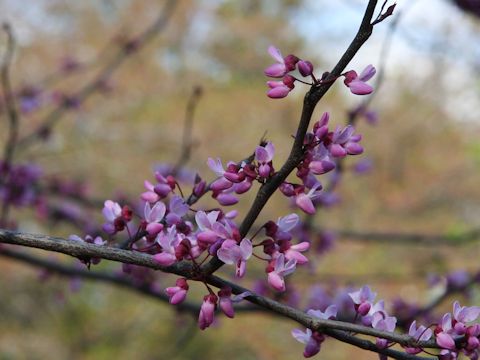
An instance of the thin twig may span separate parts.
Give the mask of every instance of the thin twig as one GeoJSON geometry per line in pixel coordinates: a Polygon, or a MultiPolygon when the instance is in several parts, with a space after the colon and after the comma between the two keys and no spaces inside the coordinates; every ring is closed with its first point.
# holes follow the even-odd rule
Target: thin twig
{"type": "Polygon", "coordinates": [[[185,117],[184,123],[183,130],[182,142],[180,155],[177,161],[172,170],[172,175],[175,176],[182,167],[187,163],[190,158],[193,145],[192,134],[193,130],[193,126],[195,111],[202,94],[202,88],[199,86],[195,86],[193,89],[186,106],[185,117]]]}
{"type": "MultiPolygon", "coordinates": [[[[134,50],[128,51],[123,47],[117,53],[99,72],[94,80],[69,97],[81,103],[85,101],[90,95],[97,91],[100,86],[108,79],[112,76],[113,72],[119,68],[134,50]]],[[[63,104],[61,104],[49,113],[42,122],[41,125],[19,140],[19,144],[23,150],[29,147],[38,139],[49,133],[67,111],[68,107],[63,104]]],[[[168,0],[163,8],[159,17],[153,24],[137,37],[134,51],[138,51],[154,38],[166,25],[171,17],[174,9],[178,2],[174,0],[168,0]]]]}

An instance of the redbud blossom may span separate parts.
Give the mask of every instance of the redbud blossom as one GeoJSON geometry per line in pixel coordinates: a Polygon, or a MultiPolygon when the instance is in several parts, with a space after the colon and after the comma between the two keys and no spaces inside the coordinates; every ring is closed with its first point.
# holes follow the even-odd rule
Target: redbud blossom
{"type": "Polygon", "coordinates": [[[156,238],[156,242],[161,246],[162,252],[154,255],[153,258],[160,264],[164,266],[169,266],[176,262],[177,260],[175,251],[175,247],[179,245],[181,241],[180,237],[176,230],[175,226],[168,228],[167,233],[162,232],[158,234],[156,238]]]}
{"type": "Polygon", "coordinates": [[[286,290],[285,284],[284,277],[294,272],[296,268],[296,260],[292,259],[285,262],[285,257],[283,254],[279,254],[270,264],[266,271],[270,270],[268,273],[268,282],[271,287],[278,291],[282,292],[286,290]],[[272,263],[273,261],[273,269],[272,267],[272,263]]]}
{"type": "Polygon", "coordinates": [[[356,311],[362,316],[366,315],[369,311],[373,301],[376,297],[376,293],[373,293],[369,287],[369,286],[365,285],[359,290],[355,292],[349,293],[349,295],[354,302],[356,311]]]}
{"type": "Polygon", "coordinates": [[[163,224],[160,223],[164,216],[166,211],[166,207],[164,203],[158,202],[152,207],[149,202],[146,202],[144,209],[144,218],[147,223],[146,227],[146,231],[151,235],[156,236],[163,228],[163,224]]]}
{"type": "Polygon", "coordinates": [[[283,83],[283,81],[267,81],[267,86],[271,89],[267,91],[267,96],[274,99],[283,98],[287,96],[292,89],[283,83]]]}
{"type": "Polygon", "coordinates": [[[287,65],[286,67],[285,61],[281,53],[278,49],[273,46],[269,46],[268,51],[271,56],[278,62],[276,63],[271,65],[267,68],[264,71],[265,75],[270,77],[279,78],[283,77],[289,70],[287,70],[287,65]]]}
{"type": "MultiPolygon", "coordinates": [[[[418,341],[428,341],[431,337],[433,333],[432,330],[422,325],[417,328],[416,327],[416,321],[414,320],[410,326],[409,330],[408,335],[414,338],[418,341]]],[[[405,351],[410,354],[417,354],[421,352],[423,350],[419,348],[407,347],[406,346],[405,351]]]]}
{"type": "Polygon", "coordinates": [[[218,291],[219,303],[220,308],[225,315],[230,318],[234,318],[234,313],[233,302],[231,298],[232,293],[232,289],[229,287],[225,287],[218,291]]]}
{"type": "Polygon", "coordinates": [[[265,178],[269,177],[273,171],[272,162],[274,156],[275,150],[273,143],[269,142],[264,146],[257,146],[255,152],[255,158],[258,163],[258,172],[260,177],[265,178]]]}
{"type": "Polygon", "coordinates": [[[313,200],[320,194],[321,186],[320,182],[318,184],[311,188],[309,192],[305,194],[303,192],[297,195],[295,199],[295,202],[298,207],[306,213],[312,215],[316,213],[315,207],[312,201],[313,200]]]}
{"type": "Polygon", "coordinates": [[[199,329],[203,330],[210,326],[214,320],[214,314],[218,299],[216,295],[212,294],[207,294],[204,298],[200,311],[198,321],[199,329]]]}
{"type": "Polygon", "coordinates": [[[313,66],[311,62],[310,61],[300,60],[297,64],[298,69],[300,73],[303,77],[306,77],[312,75],[313,71],[313,66]]]}
{"type": "Polygon", "coordinates": [[[169,297],[170,298],[169,302],[173,305],[179,304],[185,300],[189,287],[188,282],[187,284],[187,279],[183,278],[180,278],[176,280],[176,286],[166,288],[165,291],[169,297]]]}
{"type": "Polygon", "coordinates": [[[236,264],[236,276],[241,278],[245,274],[246,262],[252,254],[253,249],[252,244],[250,240],[245,238],[238,245],[236,241],[228,239],[223,242],[221,248],[217,251],[217,255],[220,260],[229,265],[236,264]]]}
{"type": "Polygon", "coordinates": [[[368,65],[362,72],[359,76],[354,70],[348,71],[342,75],[345,76],[344,84],[351,89],[349,90],[354,94],[360,95],[364,95],[369,94],[373,92],[373,88],[365,82],[375,75],[376,69],[372,65],[368,65]]]}

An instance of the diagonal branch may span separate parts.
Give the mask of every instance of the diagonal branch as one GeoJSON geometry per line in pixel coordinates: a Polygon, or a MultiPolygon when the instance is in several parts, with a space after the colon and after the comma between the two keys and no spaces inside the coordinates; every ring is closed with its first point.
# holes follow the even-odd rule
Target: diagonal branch
{"type": "MultiPolygon", "coordinates": [[[[241,238],[246,236],[269,199],[290,174],[299,164],[303,158],[303,148],[304,138],[309,126],[312,116],[317,104],[327,92],[361,47],[369,38],[373,29],[371,22],[377,2],[377,0],[370,0],[368,4],[360,26],[358,32],[341,58],[323,82],[319,85],[313,85],[305,96],[301,115],[294,142],[289,155],[287,159],[279,171],[270,178],[266,183],[261,186],[251,207],[240,226],[240,232],[241,238]]],[[[203,270],[207,273],[212,273],[224,264],[217,257],[213,257],[210,262],[205,265],[203,270]]]]}

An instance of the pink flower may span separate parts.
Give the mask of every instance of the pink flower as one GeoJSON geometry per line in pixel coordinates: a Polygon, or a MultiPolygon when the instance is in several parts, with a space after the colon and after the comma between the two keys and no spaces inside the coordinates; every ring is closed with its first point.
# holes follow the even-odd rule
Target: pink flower
{"type": "Polygon", "coordinates": [[[480,315],[480,307],[478,306],[474,306],[470,307],[460,306],[459,302],[455,300],[453,307],[453,311],[454,319],[458,322],[465,324],[465,323],[475,321],[480,315]]]}
{"type": "Polygon", "coordinates": [[[336,165],[330,157],[330,153],[323,143],[321,143],[313,150],[312,159],[309,165],[309,168],[313,174],[318,175],[324,174],[334,169],[336,165]]]}
{"type": "Polygon", "coordinates": [[[313,200],[320,195],[321,185],[322,184],[318,183],[316,185],[312,187],[308,193],[301,193],[296,196],[295,201],[296,205],[302,210],[306,213],[312,215],[316,213],[315,207],[312,201],[313,200]]]}
{"type": "Polygon", "coordinates": [[[255,158],[258,163],[258,172],[261,178],[268,178],[273,171],[272,162],[275,150],[273,143],[269,142],[264,146],[257,146],[255,152],[255,158]]]}
{"type": "Polygon", "coordinates": [[[280,291],[285,291],[285,284],[284,277],[294,272],[296,268],[296,260],[292,259],[285,262],[285,257],[283,254],[279,254],[274,260],[273,269],[271,267],[272,264],[269,265],[270,268],[268,274],[268,282],[275,290],[280,291]]]}
{"type": "Polygon", "coordinates": [[[104,231],[111,235],[123,230],[132,217],[132,212],[128,206],[124,206],[123,208],[117,203],[110,200],[106,200],[102,212],[106,220],[102,227],[104,231]]]}
{"type": "Polygon", "coordinates": [[[364,95],[369,94],[373,92],[373,88],[365,82],[375,75],[376,69],[372,65],[368,65],[362,72],[359,76],[353,69],[343,74],[345,77],[344,84],[351,89],[349,90],[354,94],[360,95],[364,95]]]}
{"type": "Polygon", "coordinates": [[[288,69],[284,58],[281,53],[278,49],[271,45],[268,49],[269,54],[271,55],[273,59],[277,61],[277,63],[271,65],[267,68],[264,71],[265,75],[270,77],[279,78],[283,77],[288,71],[292,70],[294,69],[288,69]]]}
{"type": "Polygon", "coordinates": [[[156,242],[161,246],[162,252],[154,255],[153,258],[159,263],[164,266],[169,266],[176,262],[177,260],[175,253],[176,247],[180,244],[181,240],[180,236],[177,232],[175,226],[167,229],[167,235],[163,232],[159,233],[156,238],[156,242]]]}
{"type": "Polygon", "coordinates": [[[297,64],[298,69],[300,73],[303,77],[306,77],[312,75],[313,71],[313,66],[311,62],[310,61],[300,60],[299,60],[297,64]]]}
{"type": "Polygon", "coordinates": [[[245,238],[240,242],[239,246],[236,241],[228,239],[223,242],[221,248],[217,251],[217,255],[219,259],[225,263],[230,265],[235,264],[236,266],[236,276],[241,278],[245,274],[246,262],[252,254],[252,244],[250,240],[245,238]]]}
{"type": "MultiPolygon", "coordinates": [[[[417,328],[416,327],[416,321],[414,320],[411,325],[409,329],[408,335],[412,337],[418,341],[428,341],[431,337],[433,333],[431,329],[429,329],[422,325],[417,328]]],[[[423,350],[419,348],[406,347],[405,351],[410,354],[417,354],[419,353],[423,350]]]]}
{"type": "Polygon", "coordinates": [[[332,142],[328,148],[330,152],[333,157],[345,157],[347,154],[352,155],[358,155],[363,153],[363,147],[359,143],[361,139],[361,135],[358,134],[354,135],[355,130],[353,126],[349,125],[342,129],[338,126],[333,133],[332,138],[332,142]]]}
{"type": "Polygon", "coordinates": [[[225,287],[218,291],[219,300],[219,304],[220,308],[225,315],[230,318],[234,318],[234,313],[233,302],[231,298],[232,293],[232,289],[229,287],[225,287]]]}
{"type": "Polygon", "coordinates": [[[303,354],[305,358],[309,358],[317,354],[320,350],[321,344],[325,339],[324,335],[317,332],[312,332],[308,327],[305,331],[305,333],[299,329],[294,329],[291,333],[294,338],[301,343],[305,344],[305,348],[303,354]]]}
{"type": "Polygon", "coordinates": [[[188,280],[184,278],[180,278],[176,280],[176,286],[166,288],[165,291],[170,298],[169,302],[174,305],[178,304],[184,301],[186,297],[189,287],[187,281],[188,280]]]}
{"type": "Polygon", "coordinates": [[[216,295],[212,294],[207,294],[204,298],[200,311],[198,321],[199,329],[203,330],[210,326],[214,320],[214,314],[218,299],[216,295]]]}
{"type": "Polygon", "coordinates": [[[301,254],[301,252],[303,252],[307,251],[310,247],[310,243],[306,241],[293,245],[290,245],[287,250],[284,250],[283,252],[287,260],[295,259],[298,265],[302,265],[308,262],[308,258],[301,254]]]}
{"type": "Polygon", "coordinates": [[[337,305],[333,304],[328,306],[324,312],[323,312],[319,310],[315,310],[311,309],[307,311],[307,314],[313,317],[320,319],[326,320],[330,319],[331,320],[336,318],[338,309],[337,305]]]}
{"type": "Polygon", "coordinates": [[[189,205],[185,203],[182,197],[177,195],[173,195],[170,200],[169,205],[169,212],[166,217],[167,224],[170,225],[178,224],[182,221],[182,217],[187,213],[189,209],[189,205]]]}
{"type": "Polygon", "coordinates": [[[362,316],[367,315],[372,305],[372,303],[376,296],[376,293],[373,293],[369,287],[369,286],[365,285],[360,290],[348,294],[354,302],[356,311],[362,316]]]}
{"type": "Polygon", "coordinates": [[[146,231],[151,235],[155,236],[161,231],[163,230],[163,224],[160,223],[164,216],[166,211],[166,207],[164,203],[158,202],[152,207],[149,202],[146,201],[144,209],[144,218],[147,223],[146,227],[146,231]]]}
{"type": "Polygon", "coordinates": [[[271,89],[267,91],[267,96],[274,99],[277,99],[286,97],[293,88],[288,86],[282,81],[267,81],[267,86],[271,89]]]}

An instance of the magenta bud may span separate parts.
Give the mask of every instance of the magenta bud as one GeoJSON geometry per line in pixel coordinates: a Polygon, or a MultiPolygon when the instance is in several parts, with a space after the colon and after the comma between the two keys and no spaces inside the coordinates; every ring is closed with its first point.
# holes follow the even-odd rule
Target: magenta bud
{"type": "Polygon", "coordinates": [[[158,184],[154,186],[154,191],[156,194],[162,198],[166,197],[171,191],[172,190],[170,186],[167,184],[158,184]]]}
{"type": "Polygon", "coordinates": [[[289,88],[289,89],[293,89],[294,87],[295,77],[292,76],[287,74],[287,75],[284,76],[282,80],[283,84],[289,88]]]}
{"type": "Polygon", "coordinates": [[[248,180],[246,180],[242,182],[234,185],[234,189],[235,193],[240,194],[242,194],[246,192],[251,188],[252,184],[252,182],[248,180]]]}
{"type": "Polygon", "coordinates": [[[284,59],[284,63],[287,70],[288,71],[293,71],[295,68],[295,66],[299,60],[300,59],[296,56],[292,54],[288,54],[284,59]]]}
{"type": "Polygon", "coordinates": [[[279,188],[279,189],[285,196],[290,197],[295,195],[295,190],[293,185],[288,183],[282,183],[279,188]]]}
{"type": "Polygon", "coordinates": [[[242,171],[241,173],[233,172],[226,171],[223,175],[226,179],[234,183],[238,183],[244,180],[245,179],[245,175],[242,171]]]}
{"type": "Polygon", "coordinates": [[[232,182],[223,177],[216,180],[211,184],[210,188],[214,191],[220,191],[228,189],[233,186],[232,182]]]}
{"type": "Polygon", "coordinates": [[[370,310],[371,306],[371,304],[369,303],[362,303],[358,306],[357,311],[361,316],[363,316],[367,315],[370,310]]]}
{"type": "Polygon", "coordinates": [[[297,65],[299,71],[302,76],[306,77],[311,75],[313,71],[313,67],[312,63],[308,61],[300,60],[297,64],[297,65]]]}
{"type": "Polygon", "coordinates": [[[205,193],[206,189],[206,181],[203,180],[195,184],[193,191],[193,194],[198,197],[202,196],[205,193]]]}
{"type": "Polygon", "coordinates": [[[220,205],[225,206],[230,206],[235,204],[238,203],[238,198],[235,196],[231,194],[225,193],[221,193],[217,195],[216,199],[219,203],[220,205]]]}

